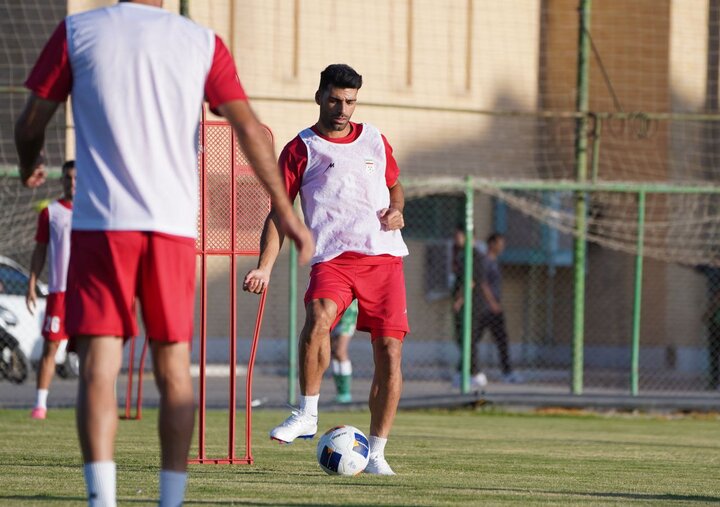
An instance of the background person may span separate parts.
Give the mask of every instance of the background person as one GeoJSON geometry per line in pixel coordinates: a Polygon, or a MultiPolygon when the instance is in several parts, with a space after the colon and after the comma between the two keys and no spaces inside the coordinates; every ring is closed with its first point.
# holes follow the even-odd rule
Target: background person
{"type": "MultiPolygon", "coordinates": [[[[522,377],[513,370],[511,365],[505,319],[504,309],[502,305],[502,275],[498,260],[505,248],[505,237],[501,234],[496,232],[489,235],[486,241],[486,253],[482,255],[474,249],[475,255],[473,265],[473,316],[471,368],[473,372],[479,372],[478,361],[475,350],[483,336],[484,330],[489,329],[494,338],[498,353],[501,371],[501,381],[509,383],[517,383],[522,381],[522,377]]],[[[457,324],[463,303],[462,274],[459,279],[461,284],[456,288],[454,307],[457,324]]],[[[485,375],[480,373],[474,373],[472,381],[475,386],[480,387],[486,383],[485,375]]],[[[464,265],[461,261],[458,273],[463,273],[464,265]]]]}
{"type": "Polygon", "coordinates": [[[357,300],[354,300],[345,311],[337,324],[333,329],[331,333],[331,355],[332,357],[331,364],[333,376],[336,388],[336,395],[335,400],[339,403],[348,403],[352,402],[351,386],[352,380],[352,363],[350,359],[348,351],[350,342],[356,331],[358,308],[357,300]]]}
{"type": "MultiPolygon", "coordinates": [[[[75,192],[76,171],[74,160],[64,162],[62,169],[63,197],[51,203],[39,213],[37,230],[35,237],[36,242],[31,258],[30,275],[26,297],[26,305],[31,314],[35,313],[37,297],[36,290],[38,279],[49,256],[48,289],[49,293],[47,298],[44,322],[42,326],[43,346],[42,356],[38,365],[36,399],[31,415],[32,419],[45,419],[47,414],[47,399],[51,382],[55,372],[55,357],[61,342],[69,338],[65,330],[65,296],[68,266],[70,255],[70,239],[73,199],[75,192]]],[[[45,170],[38,168],[36,165],[35,170],[45,170]]]]}

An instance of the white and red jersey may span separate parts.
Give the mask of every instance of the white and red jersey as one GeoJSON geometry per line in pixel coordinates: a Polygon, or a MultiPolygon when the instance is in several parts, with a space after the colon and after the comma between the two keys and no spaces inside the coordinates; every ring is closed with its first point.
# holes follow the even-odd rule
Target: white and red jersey
{"type": "Polygon", "coordinates": [[[60,199],[53,202],[41,211],[38,217],[38,223],[35,238],[36,242],[48,245],[49,270],[48,287],[50,293],[58,293],[66,291],[66,287],[70,250],[71,224],[73,209],[72,201],[60,199]]]}
{"type": "Polygon", "coordinates": [[[195,238],[198,197],[197,157],[199,114],[204,95],[212,108],[233,100],[246,100],[231,55],[220,39],[211,31],[183,17],[155,7],[123,1],[115,5],[68,16],[57,28],[45,47],[25,84],[40,98],[61,102],[71,93],[77,145],[76,162],[78,172],[73,223],[73,230],[128,230],[153,231],[195,238]]]}
{"type": "Polygon", "coordinates": [[[400,171],[392,154],[392,149],[382,134],[372,125],[351,123],[352,132],[344,138],[330,138],[322,135],[313,128],[305,129],[284,148],[279,162],[291,201],[300,193],[305,222],[312,233],[317,246],[311,264],[329,260],[349,252],[370,256],[390,255],[395,257],[409,255],[399,230],[389,231],[382,230],[378,213],[390,204],[389,188],[396,184],[400,171]]]}

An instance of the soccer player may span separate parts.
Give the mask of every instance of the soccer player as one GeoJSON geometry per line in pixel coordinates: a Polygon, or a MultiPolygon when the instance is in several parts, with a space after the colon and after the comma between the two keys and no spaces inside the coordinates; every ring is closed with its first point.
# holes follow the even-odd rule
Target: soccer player
{"type": "Polygon", "coordinates": [[[351,388],[352,376],[352,364],[348,352],[349,344],[356,330],[358,311],[357,300],[353,300],[353,302],[348,306],[337,324],[333,329],[331,333],[332,340],[331,347],[331,354],[332,358],[331,363],[333,376],[336,388],[336,395],[335,400],[339,403],[350,403],[352,400],[351,388]]]}
{"type": "MultiPolygon", "coordinates": [[[[369,400],[371,414],[370,433],[370,459],[366,473],[395,475],[384,456],[384,448],[395,417],[402,388],[401,359],[403,340],[408,330],[405,287],[402,258],[408,251],[400,232],[403,225],[404,192],[398,180],[399,170],[388,141],[373,125],[350,122],[363,79],[355,70],[344,64],[329,65],[322,73],[315,100],[319,107],[319,119],[313,126],[304,130],[286,145],[280,156],[280,165],[291,200],[300,194],[305,221],[316,240],[309,285],[305,295],[306,318],[299,340],[299,358],[300,408],[269,433],[272,439],[287,443],[299,438],[312,438],[317,430],[319,391],[322,377],[330,362],[330,330],[354,298],[359,301],[357,328],[371,333],[375,367],[369,400]]],[[[265,289],[283,239],[275,208],[270,210],[261,239],[258,267],[247,274],[244,281],[245,290],[259,294],[265,289]]]]}
{"type": "Polygon", "coordinates": [[[268,191],[282,230],[298,244],[300,260],[308,261],[314,248],[311,234],[294,213],[286,193],[270,142],[248,103],[230,53],[219,37],[185,18],[161,9],[161,0],[136,0],[69,16],[60,23],[43,50],[25,84],[32,92],[16,123],[15,134],[22,184],[32,188],[44,182],[45,173],[32,168],[44,141],[45,128],[58,107],[71,93],[75,126],[78,175],[73,217],[66,306],[66,328],[81,360],[76,416],[89,505],[116,505],[114,445],[118,417],[114,386],[122,363],[123,339],[136,335],[135,298],[139,301],[152,352],[154,373],[160,396],[159,431],[161,451],[160,506],[179,506],[184,500],[187,460],[194,422],[193,388],[189,370],[195,286],[195,243],[198,202],[197,146],[198,120],[203,98],[231,124],[246,155],[268,191]]]}
{"type": "Polygon", "coordinates": [[[68,338],[65,328],[65,295],[68,264],[70,256],[70,236],[73,200],[75,192],[76,171],[74,160],[68,160],[62,166],[62,175],[63,197],[51,203],[40,212],[35,239],[36,243],[31,260],[30,277],[26,297],[26,305],[32,315],[35,311],[37,298],[36,287],[39,276],[42,271],[49,251],[49,273],[48,281],[49,293],[46,304],[46,309],[42,332],[44,339],[43,350],[38,369],[36,402],[31,414],[32,419],[45,419],[47,414],[47,400],[49,389],[55,370],[55,359],[60,343],[68,338]]]}

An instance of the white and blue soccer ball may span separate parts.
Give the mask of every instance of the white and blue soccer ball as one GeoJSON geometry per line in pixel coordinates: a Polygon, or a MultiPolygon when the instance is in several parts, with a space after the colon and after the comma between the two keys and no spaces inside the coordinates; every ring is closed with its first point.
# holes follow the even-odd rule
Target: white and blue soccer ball
{"type": "Polygon", "coordinates": [[[368,463],[369,445],[367,437],[358,429],[352,426],[344,425],[332,428],[325,433],[319,440],[317,448],[317,458],[320,466],[328,475],[355,476],[364,470],[368,463]]]}

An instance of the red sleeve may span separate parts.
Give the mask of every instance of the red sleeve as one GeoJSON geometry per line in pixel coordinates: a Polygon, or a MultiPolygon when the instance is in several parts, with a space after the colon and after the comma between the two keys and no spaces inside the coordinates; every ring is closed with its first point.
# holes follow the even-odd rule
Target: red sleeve
{"type": "Polygon", "coordinates": [[[72,73],[69,59],[65,20],[63,20],[58,26],[46,44],[24,85],[31,90],[40,98],[63,103],[68,97],[72,88],[72,73]]]}
{"type": "Polygon", "coordinates": [[[45,206],[39,214],[38,218],[37,229],[35,237],[35,241],[39,243],[45,244],[49,244],[49,210],[45,206]]]}
{"type": "Polygon", "coordinates": [[[386,183],[389,188],[395,185],[399,177],[400,171],[396,161],[393,155],[393,150],[386,138],[381,134],[382,139],[385,146],[386,158],[386,171],[385,173],[386,183]]]}
{"type": "Polygon", "coordinates": [[[290,200],[293,202],[299,192],[303,175],[307,166],[307,147],[300,137],[296,136],[292,141],[288,143],[282,151],[279,158],[279,165],[290,200]]]}
{"type": "Polygon", "coordinates": [[[205,83],[205,95],[209,103],[211,110],[216,111],[217,107],[225,103],[235,100],[248,100],[238,76],[232,56],[220,37],[215,35],[215,49],[212,64],[205,83]]]}

